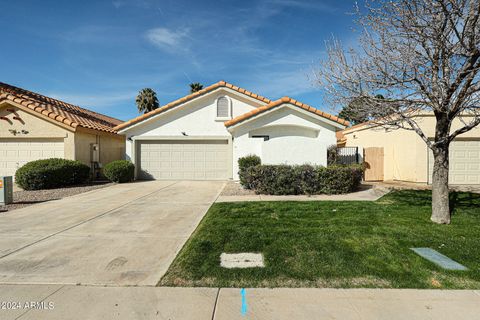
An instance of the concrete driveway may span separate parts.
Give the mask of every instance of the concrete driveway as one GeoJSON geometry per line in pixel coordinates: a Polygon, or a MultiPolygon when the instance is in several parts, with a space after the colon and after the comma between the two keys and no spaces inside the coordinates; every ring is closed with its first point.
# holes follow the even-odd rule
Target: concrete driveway
{"type": "Polygon", "coordinates": [[[0,216],[0,283],[82,284],[103,285],[155,285],[166,271],[178,252],[194,230],[210,206],[218,196],[225,182],[218,181],[151,181],[117,185],[52,202],[44,203],[13,211],[0,216]]]}

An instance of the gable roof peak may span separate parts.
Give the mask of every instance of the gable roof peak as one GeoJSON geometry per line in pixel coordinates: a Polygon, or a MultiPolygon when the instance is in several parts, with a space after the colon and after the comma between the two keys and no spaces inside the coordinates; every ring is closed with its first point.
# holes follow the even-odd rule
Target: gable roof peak
{"type": "Polygon", "coordinates": [[[200,90],[173,101],[156,109],[120,124],[115,127],[116,130],[122,130],[132,125],[139,123],[156,115],[164,112],[168,110],[172,109],[185,103],[198,97],[206,94],[220,88],[227,88],[257,100],[263,103],[269,103],[272,101],[267,98],[254,93],[242,88],[241,88],[223,80],[217,82],[200,90]]]}
{"type": "Polygon", "coordinates": [[[254,117],[266,111],[280,106],[286,104],[284,103],[289,103],[304,110],[337,123],[343,126],[348,126],[349,122],[345,120],[332,115],[315,108],[291,98],[287,96],[285,96],[277,100],[271,102],[261,107],[247,113],[238,116],[224,123],[225,126],[228,127],[232,126],[254,117]]]}

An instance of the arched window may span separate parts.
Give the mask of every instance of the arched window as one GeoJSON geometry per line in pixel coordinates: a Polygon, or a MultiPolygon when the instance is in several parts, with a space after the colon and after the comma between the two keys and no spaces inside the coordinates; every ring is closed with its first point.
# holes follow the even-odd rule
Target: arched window
{"type": "Polygon", "coordinates": [[[226,97],[221,97],[217,99],[217,118],[229,118],[230,116],[230,102],[228,98],[226,97]]]}

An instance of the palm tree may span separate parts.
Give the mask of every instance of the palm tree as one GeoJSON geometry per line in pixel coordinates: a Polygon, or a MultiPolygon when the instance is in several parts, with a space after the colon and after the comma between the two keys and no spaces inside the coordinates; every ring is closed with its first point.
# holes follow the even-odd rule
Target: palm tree
{"type": "Polygon", "coordinates": [[[190,86],[190,93],[194,93],[203,89],[203,85],[201,83],[195,82],[197,83],[191,83],[190,86]]]}
{"type": "Polygon", "coordinates": [[[158,108],[159,106],[159,102],[157,98],[156,93],[153,89],[149,88],[145,88],[140,91],[136,98],[136,104],[139,112],[142,113],[147,113],[158,108]]]}

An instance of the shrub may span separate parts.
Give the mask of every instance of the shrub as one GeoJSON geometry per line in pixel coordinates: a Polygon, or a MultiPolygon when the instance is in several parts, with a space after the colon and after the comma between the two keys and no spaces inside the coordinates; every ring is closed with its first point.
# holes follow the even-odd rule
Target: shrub
{"type": "Polygon", "coordinates": [[[39,160],[29,162],[17,170],[15,176],[15,182],[22,188],[26,190],[33,190],[50,189],[86,183],[89,179],[90,173],[90,168],[86,165],[78,161],[56,158],[39,160]]]}
{"type": "Polygon", "coordinates": [[[245,172],[244,178],[246,184],[258,194],[283,195],[312,194],[335,194],[346,193],[354,191],[358,188],[361,182],[363,173],[363,167],[359,165],[339,166],[341,165],[327,167],[307,165],[294,166],[286,165],[258,165],[248,168],[245,172]]]}
{"type": "Polygon", "coordinates": [[[120,183],[131,182],[134,178],[134,174],[135,168],[134,164],[129,161],[125,160],[116,160],[105,165],[103,172],[106,178],[113,182],[120,183]]]}
{"type": "Polygon", "coordinates": [[[251,167],[256,166],[261,164],[261,158],[256,155],[247,155],[247,156],[239,158],[238,162],[239,168],[239,174],[240,182],[243,187],[247,189],[251,189],[248,185],[245,180],[245,174],[247,169],[251,167]]]}

